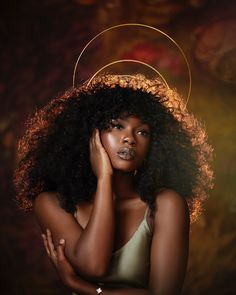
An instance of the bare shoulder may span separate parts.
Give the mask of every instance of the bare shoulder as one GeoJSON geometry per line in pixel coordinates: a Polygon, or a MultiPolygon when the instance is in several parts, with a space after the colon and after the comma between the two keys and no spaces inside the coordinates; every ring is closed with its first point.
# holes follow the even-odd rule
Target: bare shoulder
{"type": "Polygon", "coordinates": [[[155,203],[155,204],[159,209],[166,208],[176,208],[181,207],[188,208],[187,201],[179,194],[175,191],[170,189],[166,189],[164,190],[156,196],[155,203]]]}
{"type": "Polygon", "coordinates": [[[156,210],[155,215],[154,222],[159,224],[163,221],[166,225],[167,221],[169,223],[185,223],[187,226],[189,223],[189,211],[187,202],[185,198],[184,198],[179,194],[175,191],[170,189],[166,189],[157,195],[155,200],[156,210]]]}
{"type": "Polygon", "coordinates": [[[41,193],[35,198],[34,205],[34,210],[36,210],[36,211],[40,208],[42,209],[48,206],[53,205],[59,206],[59,204],[58,193],[54,191],[46,191],[41,193]]]}

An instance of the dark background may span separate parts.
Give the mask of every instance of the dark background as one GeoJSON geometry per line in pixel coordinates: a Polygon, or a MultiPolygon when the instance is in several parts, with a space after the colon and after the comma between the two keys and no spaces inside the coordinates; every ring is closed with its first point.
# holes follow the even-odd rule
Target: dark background
{"type": "MultiPolygon", "coordinates": [[[[209,135],[209,141],[215,148],[214,156],[215,186],[205,205],[205,210],[199,219],[191,228],[189,265],[183,294],[236,294],[236,236],[235,232],[236,216],[236,175],[235,171],[236,155],[235,151],[236,123],[235,111],[236,107],[235,93],[236,75],[236,8],[235,1],[216,1],[200,0],[178,1],[123,1],[69,0],[0,1],[0,46],[1,50],[0,61],[0,93],[1,97],[0,114],[0,162],[1,205],[0,210],[1,221],[0,252],[1,257],[0,294],[30,294],[67,294],[45,254],[37,224],[31,213],[25,214],[17,209],[14,200],[15,193],[12,182],[12,175],[16,161],[15,156],[16,144],[24,129],[24,121],[35,109],[43,105],[50,99],[72,86],[72,73],[76,59],[86,42],[103,29],[115,24],[130,22],[145,23],[159,28],[168,33],[179,42],[185,51],[190,62],[193,76],[193,88],[188,107],[200,120],[204,121],[209,135]]],[[[128,56],[135,57],[141,55],[145,61],[150,59],[161,67],[157,54],[165,45],[155,49],[147,42],[129,49],[128,56]]],[[[166,74],[171,81],[183,76],[183,84],[187,83],[183,71],[183,65],[174,62],[174,54],[170,53],[163,67],[164,71],[170,70],[171,74],[166,74]]],[[[102,60],[107,49],[102,41],[98,50],[90,50],[89,57],[98,57],[102,60]]],[[[119,45],[119,36],[115,36],[115,46],[119,45]]],[[[80,70],[86,72],[86,66],[80,70]]]]}

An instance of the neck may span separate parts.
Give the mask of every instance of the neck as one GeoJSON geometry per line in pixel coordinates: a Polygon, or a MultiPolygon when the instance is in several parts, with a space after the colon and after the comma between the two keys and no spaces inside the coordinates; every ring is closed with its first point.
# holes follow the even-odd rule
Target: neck
{"type": "Polygon", "coordinates": [[[135,197],[135,193],[133,181],[133,172],[123,172],[119,170],[115,170],[113,174],[113,180],[112,185],[114,197],[117,199],[127,199],[135,197]]]}

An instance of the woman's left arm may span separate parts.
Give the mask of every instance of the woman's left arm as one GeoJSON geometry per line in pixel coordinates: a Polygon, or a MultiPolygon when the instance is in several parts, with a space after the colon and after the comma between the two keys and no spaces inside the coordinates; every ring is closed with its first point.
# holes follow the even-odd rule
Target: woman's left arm
{"type": "Polygon", "coordinates": [[[149,282],[149,289],[152,295],[179,295],[181,292],[185,277],[188,259],[189,239],[189,229],[190,219],[188,207],[186,200],[172,190],[166,190],[157,196],[156,201],[156,207],[157,209],[155,214],[153,236],[151,248],[151,264],[149,282]]]}
{"type": "MultiPolygon", "coordinates": [[[[47,235],[43,234],[42,235],[44,242],[45,249],[61,280],[66,287],[75,294],[82,295],[92,295],[99,294],[99,286],[93,283],[88,282],[78,276],[75,272],[72,266],[68,260],[65,256],[65,240],[61,239],[59,244],[56,248],[53,243],[52,238],[50,231],[47,231],[47,235]]],[[[105,295],[152,295],[147,289],[131,288],[107,288],[106,286],[102,286],[102,294],[105,295]]]]}
{"type": "MultiPolygon", "coordinates": [[[[129,288],[112,288],[102,287],[102,295],[180,295],[184,280],[188,258],[189,234],[189,214],[187,202],[179,195],[175,191],[167,190],[157,196],[156,201],[156,212],[154,220],[154,229],[151,248],[151,261],[149,285],[149,289],[129,288]]],[[[64,248],[58,247],[59,255],[55,254],[54,246],[50,234],[48,237],[44,236],[45,247],[49,256],[57,270],[64,284],[71,290],[79,294],[96,294],[96,286],[82,280],[76,275],[68,261],[64,255],[64,248]],[[81,292],[81,288],[86,290],[85,293],[81,292]],[[61,257],[58,262],[58,257],[61,257]]]]}

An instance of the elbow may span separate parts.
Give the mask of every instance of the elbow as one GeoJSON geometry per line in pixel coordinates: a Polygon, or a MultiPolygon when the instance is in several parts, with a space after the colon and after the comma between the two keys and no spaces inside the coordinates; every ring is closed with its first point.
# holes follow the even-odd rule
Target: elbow
{"type": "Polygon", "coordinates": [[[87,276],[94,279],[100,279],[105,276],[106,276],[107,272],[108,273],[107,269],[100,267],[102,266],[93,267],[93,266],[89,268],[86,271],[86,276],[87,276]]]}
{"type": "Polygon", "coordinates": [[[75,266],[74,264],[75,269],[80,275],[88,277],[88,278],[99,279],[107,275],[109,269],[109,265],[102,263],[101,263],[98,261],[88,261],[85,263],[84,263],[80,260],[81,261],[76,261],[75,266]]]}
{"type": "Polygon", "coordinates": [[[92,249],[86,249],[86,251],[82,251],[84,250],[80,248],[77,248],[73,253],[73,259],[76,271],[83,276],[85,276],[88,278],[99,279],[105,276],[106,276],[109,271],[110,265],[110,261],[111,257],[109,255],[105,255],[105,252],[101,255],[92,249]]]}
{"type": "Polygon", "coordinates": [[[90,272],[90,276],[93,278],[98,279],[100,279],[108,274],[108,270],[105,268],[97,267],[95,268],[91,268],[90,272]]]}

